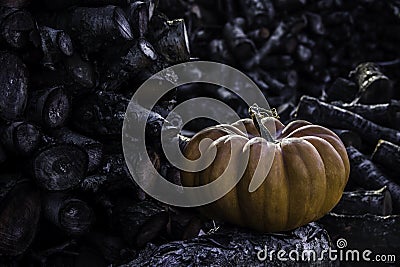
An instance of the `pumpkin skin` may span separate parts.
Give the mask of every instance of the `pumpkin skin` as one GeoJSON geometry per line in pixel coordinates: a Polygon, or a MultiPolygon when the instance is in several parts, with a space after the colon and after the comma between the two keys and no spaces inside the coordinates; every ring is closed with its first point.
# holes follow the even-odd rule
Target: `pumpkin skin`
{"type": "Polygon", "coordinates": [[[200,157],[199,144],[202,139],[207,138],[214,140],[210,146],[217,147],[217,153],[211,164],[204,170],[197,172],[181,172],[183,186],[199,186],[207,184],[218,178],[227,166],[230,157],[241,157],[241,151],[234,150],[231,155],[231,146],[233,142],[250,154],[246,169],[240,180],[233,189],[221,198],[209,204],[199,207],[200,212],[209,218],[220,219],[237,225],[247,227],[262,232],[274,232],[290,230],[316,220],[328,213],[340,200],[350,172],[349,161],[345,147],[337,135],[328,129],[305,121],[295,121],[284,127],[276,118],[264,118],[261,123],[268,129],[272,119],[276,129],[275,142],[270,142],[261,137],[256,127],[251,119],[244,119],[229,125],[220,125],[202,130],[189,141],[183,152],[188,159],[195,160],[200,157]],[[249,192],[249,185],[256,168],[260,164],[263,183],[253,192],[249,192]],[[263,170],[263,161],[273,153],[275,155],[270,170],[263,170]]]}

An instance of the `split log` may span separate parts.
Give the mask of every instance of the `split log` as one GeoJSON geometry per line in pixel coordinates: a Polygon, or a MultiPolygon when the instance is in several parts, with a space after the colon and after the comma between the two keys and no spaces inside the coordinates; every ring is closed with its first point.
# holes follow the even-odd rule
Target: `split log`
{"type": "MultiPolygon", "coordinates": [[[[174,265],[187,265],[194,262],[205,266],[212,265],[227,266],[231,265],[262,266],[266,264],[277,265],[282,263],[275,257],[268,258],[270,251],[282,249],[288,253],[293,250],[298,251],[299,255],[298,257],[299,261],[286,261],[285,266],[337,266],[338,262],[330,260],[326,254],[321,258],[313,260],[307,261],[307,256],[302,260],[301,255],[304,250],[312,249],[317,255],[321,255],[321,251],[332,248],[328,234],[321,227],[314,223],[312,223],[290,232],[276,235],[272,234],[263,234],[251,232],[244,229],[221,227],[215,233],[204,235],[194,239],[182,241],[176,241],[160,245],[148,244],[144,249],[140,251],[138,257],[129,263],[121,266],[126,267],[145,265],[157,266],[174,265]]],[[[288,257],[287,253],[284,257],[288,257]]]]}
{"type": "Polygon", "coordinates": [[[0,52],[0,66],[2,66],[0,69],[0,117],[7,120],[15,120],[21,117],[23,112],[24,112],[27,100],[28,76],[28,71],[26,67],[22,61],[16,56],[10,53],[6,52],[0,52]]]}
{"type": "Polygon", "coordinates": [[[391,195],[389,191],[386,187],[380,188],[382,189],[369,191],[364,190],[362,191],[344,192],[340,201],[334,208],[332,212],[337,214],[358,215],[370,214],[377,215],[386,216],[392,214],[392,202],[391,195]]]}
{"type": "Polygon", "coordinates": [[[32,184],[23,181],[15,184],[4,197],[0,195],[1,202],[0,209],[0,256],[14,256],[19,255],[25,252],[31,244],[35,236],[40,216],[41,204],[40,195],[39,193],[32,184]]]}
{"type": "Polygon", "coordinates": [[[140,1],[137,1],[130,3],[125,9],[126,16],[130,24],[132,31],[132,33],[136,36],[143,38],[146,34],[148,30],[148,25],[150,20],[152,16],[152,12],[149,7],[148,3],[140,1]]]}
{"type": "Polygon", "coordinates": [[[183,19],[177,19],[166,22],[168,27],[156,42],[155,45],[156,51],[159,52],[168,63],[173,64],[181,63],[189,60],[190,58],[189,42],[185,24],[183,19]]]}
{"type": "Polygon", "coordinates": [[[22,10],[15,8],[0,7],[0,42],[4,43],[8,46],[13,49],[20,49],[25,48],[28,44],[30,40],[30,33],[35,29],[35,23],[32,15],[25,10],[22,10]]]}
{"type": "Polygon", "coordinates": [[[100,166],[103,154],[103,145],[99,142],[95,140],[85,136],[79,134],[67,128],[62,128],[62,129],[51,131],[51,135],[56,138],[59,142],[69,144],[73,144],[79,146],[87,152],[88,158],[88,173],[92,173],[100,166]]]}
{"type": "Polygon", "coordinates": [[[47,128],[57,128],[63,126],[66,122],[69,115],[70,110],[70,106],[69,97],[65,93],[63,87],[53,87],[55,88],[43,89],[45,90],[32,91],[29,97],[29,101],[26,114],[29,121],[35,122],[47,128]]]}
{"type": "Polygon", "coordinates": [[[296,117],[299,119],[309,120],[311,122],[340,129],[346,129],[351,130],[359,134],[362,139],[369,143],[376,143],[378,140],[383,139],[392,142],[396,144],[400,144],[400,134],[398,131],[388,128],[380,126],[370,121],[365,119],[359,115],[332,105],[319,101],[318,99],[307,96],[303,96],[300,100],[296,113],[296,117]]]}
{"type": "Polygon", "coordinates": [[[390,193],[393,201],[393,212],[400,212],[400,185],[382,173],[375,165],[356,149],[352,147],[347,147],[346,149],[349,157],[351,169],[351,176],[355,181],[358,184],[362,187],[368,189],[377,190],[385,186],[386,186],[390,193]]]}
{"type": "Polygon", "coordinates": [[[48,146],[40,150],[34,157],[32,161],[32,171],[38,185],[44,189],[50,191],[57,191],[70,189],[78,185],[85,176],[88,164],[88,157],[85,151],[79,147],[74,145],[67,145],[57,144],[48,146]]]}
{"type": "Polygon", "coordinates": [[[400,163],[400,146],[394,144],[390,142],[383,140],[379,140],[379,141],[372,155],[372,161],[381,165],[388,169],[397,173],[399,169],[400,163]]]}
{"type": "Polygon", "coordinates": [[[388,103],[382,104],[369,105],[361,104],[351,104],[341,103],[335,102],[334,104],[339,107],[355,113],[363,117],[368,120],[380,125],[395,129],[400,130],[400,101],[396,100],[392,100],[388,103]]]}
{"type": "Polygon", "coordinates": [[[72,235],[81,235],[89,231],[91,226],[94,221],[94,214],[91,208],[85,202],[81,200],[65,194],[56,192],[58,193],[49,193],[44,196],[43,203],[43,211],[45,218],[65,232],[72,235]]]}
{"type": "Polygon", "coordinates": [[[13,154],[27,156],[31,155],[39,146],[41,142],[42,135],[39,129],[35,125],[25,122],[15,122],[2,129],[0,136],[0,139],[2,143],[7,150],[13,154]]]}

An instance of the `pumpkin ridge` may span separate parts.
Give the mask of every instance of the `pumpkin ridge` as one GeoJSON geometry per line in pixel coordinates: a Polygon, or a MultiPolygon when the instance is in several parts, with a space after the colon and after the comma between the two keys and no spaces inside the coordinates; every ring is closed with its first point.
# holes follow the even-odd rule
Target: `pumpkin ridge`
{"type": "Polygon", "coordinates": [[[286,161],[285,158],[283,148],[282,146],[283,142],[279,142],[279,146],[281,153],[280,153],[282,158],[283,168],[284,175],[288,189],[287,191],[288,193],[288,200],[290,201],[287,201],[287,210],[286,223],[284,228],[287,229],[289,229],[290,219],[290,215],[291,207],[290,202],[291,204],[290,198],[291,186],[290,181],[288,176],[287,167],[288,166],[286,161]]]}
{"type": "MultiPolygon", "coordinates": [[[[325,182],[325,186],[323,192],[324,192],[323,196],[323,200],[321,201],[322,205],[320,205],[320,209],[316,212],[316,214],[312,220],[316,220],[317,219],[322,215],[319,214],[323,214],[327,211],[324,212],[323,210],[325,207],[325,201],[327,200],[328,182],[327,176],[327,172],[325,164],[324,158],[319,150],[313,143],[308,140],[310,138],[316,139],[321,142],[325,142],[332,147],[336,153],[336,149],[328,142],[323,139],[323,138],[315,136],[306,136],[300,138],[304,140],[304,141],[308,143],[315,148],[320,158],[323,163],[322,165],[324,169],[324,175],[323,175],[325,182]]],[[[340,157],[339,153],[338,156],[340,157]]]]}

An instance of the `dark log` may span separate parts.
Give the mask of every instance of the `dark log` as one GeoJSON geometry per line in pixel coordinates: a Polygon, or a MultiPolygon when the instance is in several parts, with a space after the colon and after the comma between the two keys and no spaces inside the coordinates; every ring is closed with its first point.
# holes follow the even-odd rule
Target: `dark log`
{"type": "Polygon", "coordinates": [[[210,55],[209,56],[211,60],[222,63],[230,65],[232,65],[234,61],[233,55],[229,52],[228,46],[225,40],[221,39],[213,39],[209,44],[209,51],[210,55]]]}
{"type": "Polygon", "coordinates": [[[0,52],[0,66],[2,66],[0,69],[0,117],[7,120],[15,120],[22,116],[23,111],[24,112],[27,100],[28,76],[28,71],[26,67],[22,61],[16,56],[7,52],[0,52]]]}
{"type": "Polygon", "coordinates": [[[131,3],[124,9],[131,27],[132,31],[133,34],[139,37],[144,37],[148,30],[148,25],[152,15],[148,4],[150,1],[148,2],[136,1],[131,3]]]}
{"type": "Polygon", "coordinates": [[[80,182],[85,176],[88,164],[88,157],[85,151],[79,147],[74,145],[51,145],[42,149],[34,156],[32,164],[32,171],[37,183],[43,188],[50,191],[55,191],[66,190],[74,187],[80,183],[80,182]]]}
{"type": "Polygon", "coordinates": [[[330,213],[319,221],[328,232],[335,243],[338,239],[343,238],[347,241],[347,247],[342,249],[360,249],[360,260],[362,251],[368,249],[376,253],[384,253],[385,255],[394,254],[399,258],[400,240],[399,230],[400,222],[400,215],[382,216],[378,216],[369,214],[363,215],[341,215],[333,213],[330,213]]]}
{"type": "Polygon", "coordinates": [[[183,19],[177,19],[166,22],[168,26],[167,30],[163,34],[156,42],[155,45],[156,51],[159,52],[168,63],[173,64],[181,63],[189,60],[190,57],[189,42],[185,24],[183,19]]]}
{"type": "Polygon", "coordinates": [[[297,46],[296,55],[298,60],[302,62],[307,62],[311,60],[312,56],[312,50],[306,46],[301,44],[297,46]]]}
{"type": "Polygon", "coordinates": [[[154,65],[159,57],[155,49],[145,38],[139,38],[139,40],[130,47],[122,49],[116,53],[115,49],[109,52],[104,61],[106,65],[105,81],[101,86],[103,90],[116,90],[125,82],[141,71],[154,65]]]}
{"type": "Polygon", "coordinates": [[[74,55],[65,58],[64,62],[65,68],[68,74],[73,81],[78,84],[85,88],[91,88],[95,86],[97,82],[97,78],[93,64],[90,62],[82,59],[79,55],[75,53],[74,55]]]}
{"type": "Polygon", "coordinates": [[[269,55],[260,60],[259,65],[265,69],[271,69],[278,70],[287,69],[291,67],[293,67],[294,61],[291,55],[269,55]]]}
{"type": "MultiPolygon", "coordinates": [[[[160,245],[149,245],[144,249],[140,251],[138,257],[122,267],[144,266],[189,265],[194,262],[199,265],[204,266],[214,265],[219,266],[263,266],[267,264],[273,266],[278,266],[282,264],[275,256],[269,257],[269,252],[273,249],[278,248],[288,252],[294,250],[298,251],[299,255],[299,261],[286,261],[284,266],[337,266],[339,262],[328,259],[327,253],[320,259],[307,261],[307,256],[301,261],[302,251],[310,249],[314,250],[317,255],[321,255],[321,251],[333,248],[328,235],[319,225],[312,223],[290,232],[276,235],[255,233],[242,229],[227,227],[221,227],[215,232],[211,234],[207,234],[194,239],[182,241],[176,241],[160,245]]],[[[285,257],[289,257],[286,253],[285,257]]]]}
{"type": "Polygon", "coordinates": [[[85,202],[81,200],[65,194],[56,192],[58,193],[49,193],[44,196],[43,203],[43,213],[46,219],[67,233],[73,235],[81,235],[89,231],[91,226],[94,221],[94,214],[91,208],[85,202]]]}
{"type": "Polygon", "coordinates": [[[400,212],[400,185],[384,174],[366,157],[353,147],[347,147],[346,149],[349,157],[351,169],[351,176],[355,181],[358,184],[362,187],[368,189],[377,190],[385,186],[386,186],[390,193],[393,201],[393,212],[400,212]]]}
{"type": "MultiPolygon", "coordinates": [[[[80,191],[98,196],[102,194],[106,194],[109,196],[119,196],[122,194],[128,194],[133,199],[143,200],[145,197],[144,193],[135,183],[127,167],[124,155],[120,154],[105,155],[97,174],[92,175],[87,177],[80,183],[79,187],[80,191]]],[[[160,170],[160,160],[158,155],[149,151],[149,157],[156,170],[160,170]]],[[[146,170],[141,172],[143,179],[146,179],[146,170]]],[[[139,173],[140,165],[136,171],[139,173]]]]}
{"type": "Polygon", "coordinates": [[[379,141],[372,155],[372,161],[379,164],[392,171],[397,172],[398,172],[400,164],[400,146],[394,144],[390,142],[383,140],[379,140],[379,141]]]}
{"type": "Polygon", "coordinates": [[[359,87],[359,92],[355,101],[356,103],[371,104],[384,103],[390,101],[393,93],[392,90],[392,84],[388,77],[383,74],[379,66],[370,62],[366,62],[368,63],[363,63],[357,66],[357,68],[349,74],[354,78],[357,83],[359,87]]]}
{"type": "Polygon", "coordinates": [[[40,146],[41,140],[42,135],[40,131],[36,126],[26,122],[14,122],[1,130],[0,139],[2,143],[7,150],[13,154],[26,156],[30,155],[40,146]]]}
{"type": "Polygon", "coordinates": [[[136,241],[135,243],[136,247],[141,248],[145,246],[148,243],[152,241],[157,237],[158,237],[161,232],[165,230],[169,219],[168,212],[164,211],[158,213],[153,215],[146,220],[140,228],[136,237],[136,241]]]}
{"type": "Polygon", "coordinates": [[[123,262],[126,262],[126,258],[129,257],[129,252],[125,249],[127,245],[121,237],[114,235],[106,233],[98,232],[91,232],[88,236],[88,242],[95,248],[101,252],[101,253],[108,262],[119,265],[123,262]]]}
{"type": "Polygon", "coordinates": [[[43,89],[45,90],[32,91],[29,98],[26,115],[29,121],[35,122],[47,128],[55,128],[63,126],[66,122],[68,118],[70,110],[70,106],[69,97],[65,93],[63,87],[53,87],[55,88],[43,89]]]}
{"type": "Polygon", "coordinates": [[[391,195],[389,191],[386,187],[380,188],[382,189],[369,191],[364,190],[362,191],[344,192],[341,199],[332,211],[334,213],[340,214],[355,215],[360,215],[369,214],[386,216],[392,214],[392,202],[391,195]]]}
{"type": "Polygon", "coordinates": [[[311,97],[303,96],[300,101],[296,113],[296,117],[299,119],[309,120],[311,122],[323,125],[340,129],[346,129],[351,130],[359,134],[361,138],[367,142],[372,144],[381,139],[384,139],[397,144],[400,144],[400,135],[398,131],[388,128],[380,126],[370,121],[365,119],[359,115],[332,105],[328,104],[311,97]]]}
{"type": "Polygon", "coordinates": [[[44,25],[45,24],[58,29],[65,29],[83,50],[83,52],[88,53],[98,52],[105,48],[124,42],[133,40],[131,29],[128,20],[126,19],[124,11],[119,7],[108,5],[109,6],[97,7],[73,7],[62,13],[56,13],[51,17],[43,18],[44,25]]]}
{"type": "Polygon", "coordinates": [[[320,15],[315,13],[307,12],[306,14],[309,27],[312,32],[318,35],[325,35],[326,31],[326,29],[323,23],[322,19],[320,15]]]}
{"type": "Polygon", "coordinates": [[[339,107],[355,113],[377,124],[391,128],[395,129],[400,130],[400,101],[396,100],[392,100],[388,103],[382,104],[369,105],[361,104],[349,104],[337,102],[333,103],[339,107]]]}
{"type": "Polygon", "coordinates": [[[4,163],[4,161],[5,163],[7,159],[7,155],[5,150],[2,144],[0,144],[0,165],[4,163]]]}
{"type": "Polygon", "coordinates": [[[356,147],[354,148],[361,149],[362,147],[362,141],[359,135],[352,131],[348,130],[332,129],[338,136],[346,147],[351,146],[356,147]]]}
{"type": "Polygon", "coordinates": [[[136,104],[130,104],[131,109],[127,111],[129,100],[122,95],[113,93],[101,91],[90,95],[77,104],[77,108],[74,109],[73,122],[74,126],[80,131],[97,139],[108,137],[115,137],[119,139],[122,133],[122,127],[125,116],[128,115],[127,121],[129,120],[126,125],[132,128],[130,132],[135,133],[137,129],[134,128],[139,122],[147,119],[146,130],[146,135],[154,137],[160,136],[162,123],[165,121],[159,114],[148,110],[136,104]]]}
{"type": "Polygon", "coordinates": [[[39,30],[41,42],[41,47],[44,55],[42,61],[41,61],[44,66],[52,70],[54,70],[57,63],[61,61],[63,57],[72,55],[74,50],[73,49],[72,41],[70,37],[67,33],[63,31],[50,28],[45,26],[40,26],[39,30]]]}
{"type": "Polygon", "coordinates": [[[35,23],[32,15],[25,10],[22,10],[15,8],[0,7],[0,41],[6,44],[11,48],[15,49],[19,49],[23,48],[27,46],[30,40],[30,33],[35,29],[35,23]]]}
{"type": "Polygon", "coordinates": [[[115,225],[117,231],[120,232],[125,241],[132,246],[136,246],[136,238],[145,222],[152,216],[165,212],[161,206],[156,203],[146,200],[135,204],[127,203],[122,203],[116,206],[113,214],[115,222],[114,227],[115,225]]]}
{"type": "Polygon", "coordinates": [[[273,77],[275,77],[286,85],[292,88],[297,88],[298,83],[299,79],[298,72],[295,70],[289,70],[285,71],[281,70],[283,71],[276,71],[271,73],[273,77]]]}
{"type": "Polygon", "coordinates": [[[128,0],[42,0],[42,1],[47,9],[52,10],[64,10],[68,8],[69,7],[76,6],[76,5],[88,7],[99,7],[107,5],[124,6],[130,1],[128,0]]]}
{"type": "Polygon", "coordinates": [[[337,101],[349,102],[353,101],[357,93],[358,89],[356,85],[356,84],[351,81],[344,78],[343,78],[338,77],[334,82],[330,88],[325,92],[326,94],[326,99],[328,102],[337,101]]]}
{"type": "Polygon", "coordinates": [[[272,22],[275,16],[275,10],[272,1],[268,0],[263,0],[259,1],[255,0],[240,0],[240,4],[243,11],[250,27],[255,28],[265,26],[269,26],[272,22]]]}
{"type": "Polygon", "coordinates": [[[270,32],[268,28],[266,27],[262,27],[251,31],[246,34],[251,40],[258,44],[261,43],[265,42],[270,36],[270,32]]]}
{"type": "Polygon", "coordinates": [[[31,3],[31,0],[3,0],[0,2],[0,6],[2,7],[15,8],[23,8],[27,6],[31,3]]]}
{"type": "Polygon", "coordinates": [[[262,59],[270,53],[273,49],[278,47],[281,45],[283,38],[287,32],[288,30],[288,25],[282,22],[280,22],[277,26],[274,31],[270,37],[254,56],[247,62],[245,68],[247,69],[251,69],[255,66],[259,64],[262,59]]]}
{"type": "Polygon", "coordinates": [[[298,10],[302,8],[306,5],[307,1],[308,0],[274,0],[274,3],[277,10],[291,12],[298,10]]]}
{"type": "Polygon", "coordinates": [[[79,134],[67,128],[63,128],[58,130],[52,131],[52,135],[60,142],[68,144],[73,144],[79,146],[85,150],[88,156],[88,173],[92,173],[98,168],[101,163],[102,158],[103,154],[103,145],[99,142],[88,137],[79,134]]]}
{"type": "Polygon", "coordinates": [[[31,244],[34,239],[40,216],[41,204],[40,195],[33,185],[25,182],[21,182],[14,185],[7,195],[1,200],[0,209],[0,256],[15,256],[24,253],[31,244]]]}
{"type": "Polygon", "coordinates": [[[223,34],[225,39],[231,50],[233,55],[237,58],[239,62],[243,62],[245,60],[254,56],[255,52],[255,46],[253,42],[249,39],[243,31],[241,27],[233,23],[227,22],[224,27],[223,34]]]}

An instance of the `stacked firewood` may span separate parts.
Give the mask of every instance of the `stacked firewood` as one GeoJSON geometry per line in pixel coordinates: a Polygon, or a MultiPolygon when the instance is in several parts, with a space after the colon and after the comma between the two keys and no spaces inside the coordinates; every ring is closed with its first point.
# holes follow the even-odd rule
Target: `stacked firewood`
{"type": "MultiPolygon", "coordinates": [[[[400,23],[400,1],[280,0],[161,0],[74,0],[4,1],[0,6],[0,266],[101,266],[125,264],[129,266],[152,265],[190,265],[193,261],[198,265],[263,265],[255,255],[266,243],[275,248],[323,250],[333,246],[328,234],[335,240],[342,237],[355,247],[399,251],[400,187],[397,170],[400,165],[400,95],[395,89],[399,86],[400,54],[398,47],[400,23]],[[274,235],[263,235],[227,225],[201,220],[193,210],[169,207],[150,199],[133,182],[122,153],[121,134],[125,110],[133,93],[151,75],[173,64],[188,61],[190,57],[221,62],[238,68],[251,77],[278,112],[283,123],[296,119],[303,119],[329,127],[340,136],[347,148],[351,164],[351,178],[339,205],[317,225],[313,223],[289,233],[274,235]]],[[[172,106],[192,97],[207,96],[222,100],[235,109],[241,117],[247,116],[247,107],[234,93],[211,85],[192,84],[183,86],[162,98],[152,112],[136,105],[137,113],[149,115],[146,128],[149,155],[158,171],[172,182],[179,183],[179,172],[169,164],[160,151],[159,138],[160,128],[172,106]]],[[[183,133],[188,137],[211,122],[198,120],[186,125],[183,133]]],[[[325,258],[314,266],[337,266],[325,258]]]]}

